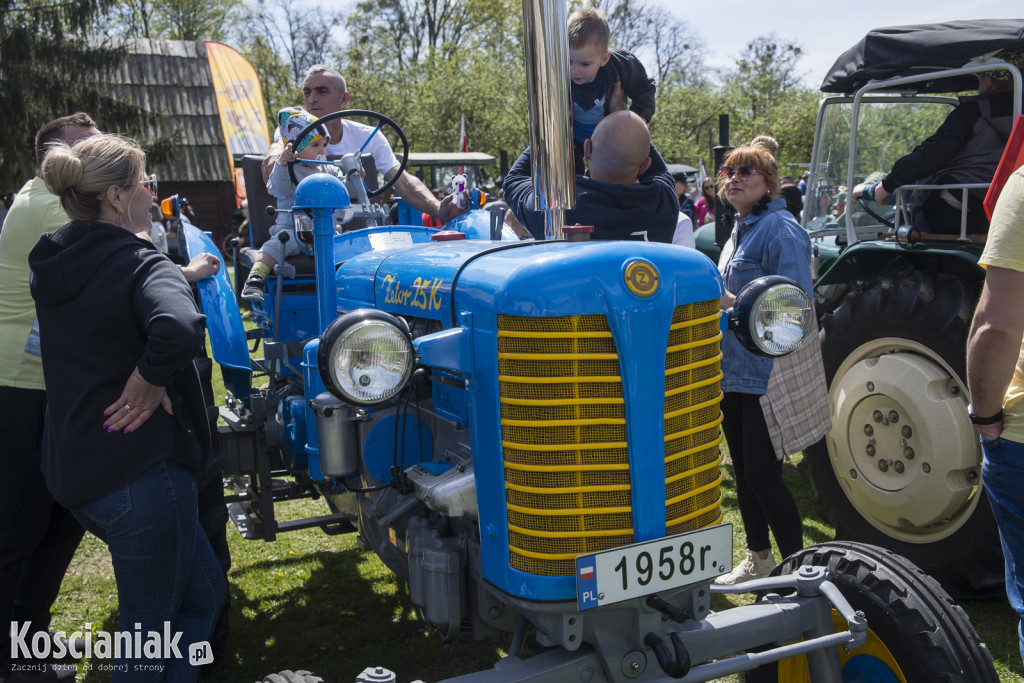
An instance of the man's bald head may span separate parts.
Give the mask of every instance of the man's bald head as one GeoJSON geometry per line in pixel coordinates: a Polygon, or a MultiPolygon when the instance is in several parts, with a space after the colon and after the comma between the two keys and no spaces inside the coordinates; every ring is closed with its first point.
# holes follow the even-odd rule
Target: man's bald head
{"type": "Polygon", "coordinates": [[[651,140],[649,131],[643,118],[630,111],[617,111],[607,116],[597,125],[591,138],[585,142],[585,155],[588,159],[591,178],[605,182],[627,185],[632,185],[650,164],[650,150],[651,140]]]}

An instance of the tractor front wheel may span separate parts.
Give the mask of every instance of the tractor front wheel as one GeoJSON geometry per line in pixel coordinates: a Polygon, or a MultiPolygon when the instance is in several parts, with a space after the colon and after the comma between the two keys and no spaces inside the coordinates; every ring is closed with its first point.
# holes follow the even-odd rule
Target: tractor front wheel
{"type": "MultiPolygon", "coordinates": [[[[867,642],[855,649],[836,648],[844,681],[875,681],[879,683],[932,683],[937,680],[952,683],[999,683],[990,653],[961,608],[957,606],[937,582],[908,560],[887,550],[868,545],[846,542],[830,542],[805,549],[787,558],[773,574],[793,573],[803,566],[826,567],[829,577],[854,609],[865,613],[868,626],[867,642]]],[[[779,661],[776,681],[794,683],[816,680],[809,672],[806,657],[795,657],[779,661]]],[[[833,618],[837,631],[846,629],[845,621],[833,610],[833,618]]],[[[768,666],[758,671],[759,681],[772,675],[768,666]]]]}

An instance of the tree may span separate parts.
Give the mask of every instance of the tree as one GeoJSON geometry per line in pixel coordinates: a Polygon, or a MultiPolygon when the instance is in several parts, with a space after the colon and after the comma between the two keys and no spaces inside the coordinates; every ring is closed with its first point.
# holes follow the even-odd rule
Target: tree
{"type": "Polygon", "coordinates": [[[327,56],[337,47],[332,37],[333,32],[341,23],[341,15],[337,12],[327,12],[323,8],[292,3],[287,0],[260,0],[251,15],[252,23],[258,26],[265,42],[285,58],[285,62],[290,69],[295,83],[299,83],[310,66],[326,61],[327,56]]]}
{"type": "Polygon", "coordinates": [[[673,81],[685,86],[696,86],[706,84],[704,61],[707,51],[706,43],[687,21],[677,19],[669,12],[662,8],[656,8],[651,11],[650,30],[648,34],[649,48],[654,54],[656,69],[653,75],[661,88],[673,81]]]}
{"type": "Polygon", "coordinates": [[[36,172],[33,148],[35,131],[46,121],[78,111],[86,111],[105,128],[130,132],[140,129],[148,117],[143,111],[116,98],[115,94],[95,86],[96,79],[104,70],[117,67],[125,57],[125,52],[104,41],[89,41],[85,38],[94,19],[105,14],[110,9],[109,0],[64,0],[60,2],[45,0],[0,0],[0,76],[4,85],[0,90],[0,111],[5,121],[5,134],[0,137],[0,193],[14,192],[36,172]]]}
{"type": "Polygon", "coordinates": [[[97,22],[96,32],[127,37],[153,38],[152,31],[152,16],[153,10],[151,0],[122,0],[113,5],[106,21],[97,22]]]}
{"type": "Polygon", "coordinates": [[[353,98],[351,106],[385,113],[401,125],[415,151],[457,151],[460,116],[465,115],[470,150],[499,154],[503,150],[515,156],[527,145],[527,110],[521,10],[518,0],[469,0],[464,11],[441,12],[439,6],[427,11],[428,0],[410,0],[400,7],[390,3],[391,16],[420,27],[406,33],[389,29],[377,18],[375,6],[367,0],[345,21],[350,39],[338,58],[353,98]],[[442,42],[438,36],[448,36],[451,42],[442,42]]]}
{"type": "Polygon", "coordinates": [[[350,46],[372,43],[380,50],[378,57],[386,64],[395,63],[399,69],[418,64],[435,56],[448,59],[474,39],[473,32],[493,21],[500,21],[500,17],[508,11],[509,3],[484,0],[359,0],[345,22],[352,40],[350,46]]]}
{"type": "Polygon", "coordinates": [[[703,87],[685,86],[676,81],[658,87],[657,113],[650,125],[652,140],[663,156],[669,162],[683,163],[697,167],[699,159],[704,159],[707,166],[711,167],[712,147],[718,144],[718,115],[726,110],[726,105],[720,93],[712,89],[703,87]]]}
{"type": "Polygon", "coordinates": [[[750,119],[756,120],[777,104],[789,96],[793,91],[802,89],[800,83],[803,75],[796,67],[802,53],[801,46],[792,42],[781,42],[775,34],[756,37],[748,44],[737,61],[735,72],[725,80],[726,91],[736,104],[737,110],[750,119]]]}
{"type": "Polygon", "coordinates": [[[240,22],[244,7],[242,0],[118,0],[112,5],[105,20],[95,22],[94,31],[107,35],[153,39],[192,40],[224,40],[234,34],[240,22]]]}
{"type": "Polygon", "coordinates": [[[153,19],[154,37],[176,40],[223,40],[233,33],[243,6],[239,0],[153,0],[153,19]]]}
{"type": "Polygon", "coordinates": [[[731,120],[730,127],[733,139],[745,142],[762,133],[773,135],[779,142],[778,157],[780,165],[806,163],[811,158],[818,94],[800,84],[803,74],[797,67],[803,50],[796,43],[780,41],[776,35],[772,34],[758,37],[751,41],[737,61],[735,70],[726,77],[722,91],[730,107],[731,120]]]}
{"type": "Polygon", "coordinates": [[[644,59],[653,58],[654,68],[648,68],[649,74],[657,80],[659,87],[670,81],[677,81],[684,85],[696,85],[705,83],[705,71],[706,43],[687,21],[677,18],[665,8],[650,5],[646,0],[601,0],[594,5],[605,13],[610,28],[610,46],[629,51],[644,59]]]}

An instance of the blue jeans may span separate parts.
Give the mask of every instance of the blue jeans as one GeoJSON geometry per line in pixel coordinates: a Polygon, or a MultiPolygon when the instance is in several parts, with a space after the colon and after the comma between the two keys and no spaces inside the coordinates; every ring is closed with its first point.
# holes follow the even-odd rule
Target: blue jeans
{"type": "Polygon", "coordinates": [[[182,634],[176,644],[181,656],[150,658],[134,651],[132,660],[120,656],[111,681],[196,681],[201,667],[189,663],[189,645],[209,640],[226,594],[226,581],[210,545],[197,520],[197,482],[194,474],[168,460],[162,460],[110,495],[73,512],[82,525],[106,543],[111,553],[118,591],[121,632],[138,632],[141,643],[147,643],[148,632],[182,634]]]}
{"type": "MultiPolygon", "coordinates": [[[[984,486],[998,527],[1000,539],[1005,559],[1006,591],[1010,605],[1020,618],[1024,620],[1024,533],[1024,444],[1000,438],[994,441],[982,441],[985,456],[982,470],[984,486]]],[[[1024,622],[1018,626],[1021,656],[1024,662],[1024,622]]]]}

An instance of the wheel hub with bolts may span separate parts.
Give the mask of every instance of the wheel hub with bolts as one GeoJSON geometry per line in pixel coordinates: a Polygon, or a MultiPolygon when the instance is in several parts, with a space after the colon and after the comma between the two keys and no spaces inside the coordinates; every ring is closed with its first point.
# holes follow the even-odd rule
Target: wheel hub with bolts
{"type": "MultiPolygon", "coordinates": [[[[903,349],[894,354],[884,340],[875,340],[869,349],[859,349],[837,373],[829,392],[835,417],[829,437],[834,467],[855,506],[874,524],[882,524],[913,536],[915,530],[943,523],[970,502],[979,482],[980,455],[975,431],[968,420],[964,393],[957,380],[947,370],[926,355],[903,349]]],[[[901,346],[914,345],[906,340],[899,340],[901,346]]]]}

